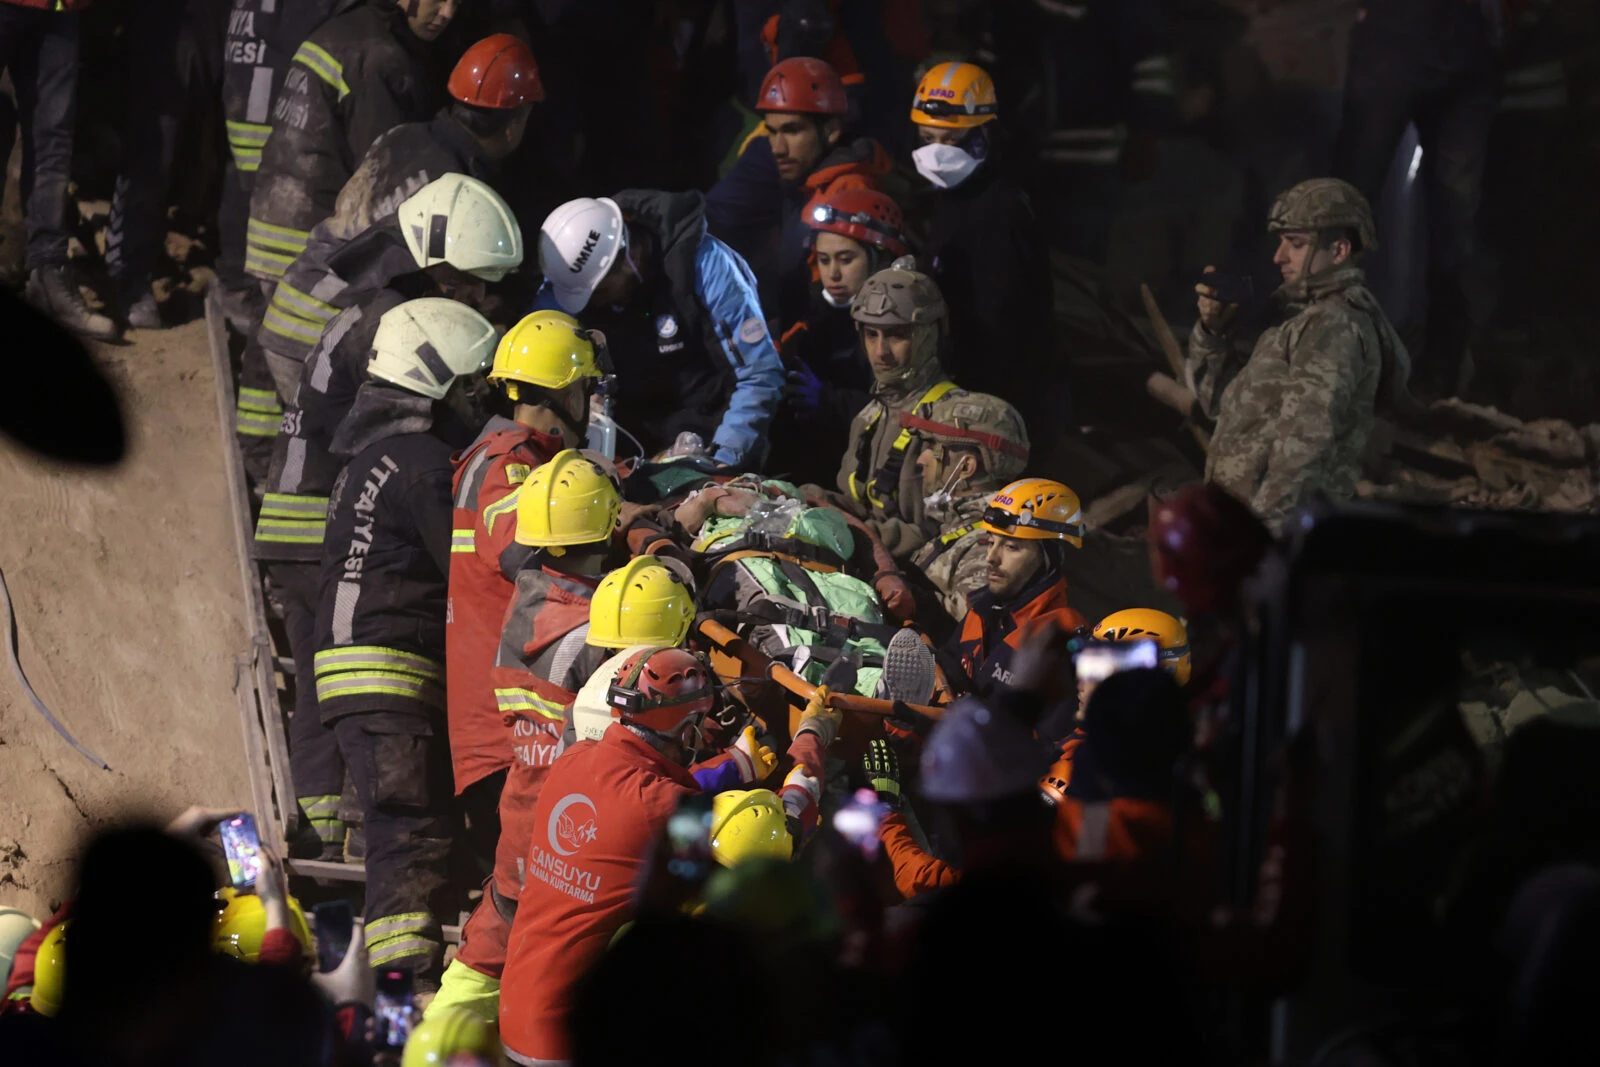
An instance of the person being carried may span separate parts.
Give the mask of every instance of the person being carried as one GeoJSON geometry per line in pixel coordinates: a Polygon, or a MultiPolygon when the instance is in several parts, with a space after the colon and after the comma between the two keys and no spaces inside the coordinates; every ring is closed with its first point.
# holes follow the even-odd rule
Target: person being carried
{"type": "Polygon", "coordinates": [[[1239,306],[1220,302],[1211,286],[1197,285],[1199,318],[1191,334],[1185,377],[1205,413],[1217,420],[1206,463],[1205,477],[1246,503],[1276,534],[1290,513],[1319,493],[1341,499],[1353,497],[1378,407],[1406,404],[1410,359],[1406,347],[1366,285],[1359,259],[1378,244],[1374,220],[1366,199],[1351,185],[1333,178],[1306,180],[1277,197],[1269,213],[1268,231],[1279,238],[1274,260],[1284,280],[1275,295],[1290,317],[1261,334],[1247,360],[1236,351],[1229,333],[1239,306]]]}

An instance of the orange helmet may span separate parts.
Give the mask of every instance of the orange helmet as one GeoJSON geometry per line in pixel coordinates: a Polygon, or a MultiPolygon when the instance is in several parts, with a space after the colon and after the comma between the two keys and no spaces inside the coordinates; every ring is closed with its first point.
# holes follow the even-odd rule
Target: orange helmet
{"type": "Polygon", "coordinates": [[[623,662],[608,692],[608,702],[619,719],[659,733],[674,733],[691,718],[708,713],[714,705],[715,693],[706,667],[690,652],[677,648],[646,648],[623,662]]]}
{"type": "Polygon", "coordinates": [[[1025,540],[1064,541],[1081,548],[1085,528],[1079,500],[1075,493],[1062,483],[1042,478],[1024,478],[1003,488],[992,497],[983,515],[980,527],[992,533],[1025,540]]]}
{"type": "Polygon", "coordinates": [[[1093,629],[1093,637],[1098,640],[1117,642],[1141,639],[1157,640],[1161,665],[1171,672],[1180,686],[1186,684],[1190,676],[1192,663],[1186,626],[1181,620],[1167,613],[1154,609],[1135,608],[1116,612],[1102,619],[1093,629]]]}
{"type": "Polygon", "coordinates": [[[1056,761],[1039,780],[1039,787],[1044,800],[1052,806],[1057,806],[1067,800],[1067,789],[1071,779],[1072,769],[1072,760],[1064,756],[1056,761]]]}
{"type": "Polygon", "coordinates": [[[814,231],[835,233],[886,251],[893,257],[905,256],[909,250],[904,232],[903,214],[897,204],[885,194],[874,190],[850,188],[831,193],[807,211],[805,222],[814,231]]]}
{"type": "Polygon", "coordinates": [[[911,110],[911,119],[914,124],[950,129],[968,129],[978,127],[994,120],[999,112],[992,80],[988,73],[974,64],[963,62],[946,62],[933,67],[921,80],[916,90],[911,110]]]}
{"type": "Polygon", "coordinates": [[[452,71],[448,83],[448,91],[454,99],[468,105],[492,109],[508,109],[543,101],[545,97],[536,61],[528,45],[512,34],[494,34],[477,42],[464,53],[452,71]]]}
{"type": "Polygon", "coordinates": [[[843,84],[837,72],[823,60],[807,57],[794,57],[778,63],[769,70],[760,88],[755,108],[759,112],[778,112],[825,115],[845,115],[849,109],[843,84]]]}

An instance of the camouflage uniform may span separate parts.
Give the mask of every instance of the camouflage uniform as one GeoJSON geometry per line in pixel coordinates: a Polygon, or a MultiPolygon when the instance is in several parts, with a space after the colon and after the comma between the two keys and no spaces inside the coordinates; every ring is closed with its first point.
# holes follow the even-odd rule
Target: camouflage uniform
{"type": "MultiPolygon", "coordinates": [[[[1219,337],[1197,322],[1191,335],[1186,374],[1205,411],[1217,421],[1207,460],[1206,478],[1243,500],[1275,531],[1290,513],[1319,492],[1338,499],[1352,497],[1361,471],[1360,460],[1374,424],[1376,405],[1401,395],[1410,365],[1407,350],[1364,283],[1364,273],[1349,261],[1282,287],[1276,294],[1292,317],[1261,335],[1247,361],[1242,361],[1225,332],[1219,337]]],[[[1314,179],[1280,196],[1269,217],[1269,232],[1353,230],[1362,252],[1377,245],[1369,207],[1352,187],[1332,179],[1314,179]]]]}
{"type": "Polygon", "coordinates": [[[923,545],[911,558],[911,565],[921,571],[937,592],[940,604],[957,623],[966,615],[968,595],[986,587],[988,571],[986,538],[977,525],[993,493],[988,490],[960,497],[954,502],[952,514],[940,534],[923,545]]]}

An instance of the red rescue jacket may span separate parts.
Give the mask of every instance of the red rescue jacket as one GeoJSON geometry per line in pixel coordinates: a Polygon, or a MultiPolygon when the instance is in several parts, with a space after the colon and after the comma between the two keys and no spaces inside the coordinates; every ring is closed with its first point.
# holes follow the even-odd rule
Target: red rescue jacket
{"type": "Polygon", "coordinates": [[[1067,585],[1064,578],[1056,576],[1051,580],[1038,579],[1009,605],[998,605],[986,589],[969,596],[969,610],[964,617],[961,629],[951,640],[949,650],[960,660],[978,695],[984,697],[1009,687],[1011,677],[1010,660],[1025,633],[1034,625],[1052,620],[1067,633],[1087,625],[1085,618],[1067,604],[1067,585]]]}
{"type": "Polygon", "coordinates": [[[513,1062],[567,1059],[572,1051],[563,1021],[570,1007],[573,984],[603,952],[617,931],[630,917],[635,886],[653,840],[683,798],[700,790],[687,769],[671,763],[622,725],[612,725],[599,741],[580,742],[566,752],[550,771],[536,807],[533,837],[526,861],[527,879],[511,932],[501,989],[500,1035],[513,1062]]]}
{"type": "Polygon", "coordinates": [[[446,687],[448,720],[456,793],[511,764],[512,738],[497,708],[489,675],[511,593],[517,559],[503,559],[515,546],[517,491],[533,468],[547,461],[561,446],[559,439],[497,417],[469,448],[453,457],[453,522],[446,622],[446,687]]]}

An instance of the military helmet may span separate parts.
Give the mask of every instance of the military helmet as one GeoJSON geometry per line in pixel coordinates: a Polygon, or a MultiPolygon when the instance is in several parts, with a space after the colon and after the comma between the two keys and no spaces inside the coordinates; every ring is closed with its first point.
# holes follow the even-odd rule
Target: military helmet
{"type": "Polygon", "coordinates": [[[897,259],[889,267],[869,277],[851,302],[851,317],[858,323],[879,326],[898,326],[932,324],[947,318],[948,309],[937,284],[928,276],[916,270],[915,260],[908,256],[897,259]]]}
{"type": "Polygon", "coordinates": [[[1372,251],[1378,246],[1374,217],[1368,201],[1353,185],[1336,178],[1317,178],[1301,182],[1278,196],[1269,211],[1268,232],[1274,234],[1290,231],[1313,231],[1340,228],[1352,230],[1357,236],[1360,251],[1372,251]]]}
{"type": "Polygon", "coordinates": [[[901,427],[919,431],[926,440],[959,448],[976,449],[984,465],[976,481],[1002,485],[1018,478],[1026,466],[1029,455],[1029,440],[1022,416],[1011,404],[997,396],[958,390],[934,402],[928,418],[922,418],[911,411],[900,416],[901,427]]]}

